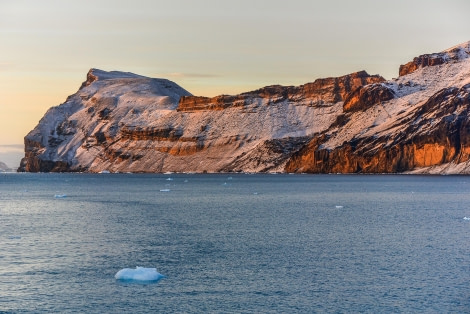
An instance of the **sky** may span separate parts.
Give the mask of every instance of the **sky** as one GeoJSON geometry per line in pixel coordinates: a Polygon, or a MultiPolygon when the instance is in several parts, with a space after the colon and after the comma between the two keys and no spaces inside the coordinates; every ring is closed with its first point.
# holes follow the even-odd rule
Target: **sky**
{"type": "Polygon", "coordinates": [[[470,0],[396,0],[392,1],[370,0],[281,0],[132,0],[0,0],[0,160],[15,168],[22,154],[24,136],[35,127],[48,108],[62,104],[67,97],[77,91],[90,68],[131,72],[146,76],[171,79],[196,96],[212,96],[250,91],[268,85],[301,85],[319,78],[339,76],[361,70],[390,79],[398,76],[398,67],[421,54],[438,52],[470,40],[470,0]]]}

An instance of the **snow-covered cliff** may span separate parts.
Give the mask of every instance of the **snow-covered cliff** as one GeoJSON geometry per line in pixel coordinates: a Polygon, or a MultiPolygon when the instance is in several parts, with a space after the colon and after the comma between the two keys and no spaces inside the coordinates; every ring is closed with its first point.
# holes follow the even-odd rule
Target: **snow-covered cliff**
{"type": "Polygon", "coordinates": [[[358,101],[365,100],[363,105],[356,111],[346,111],[339,117],[341,123],[330,127],[328,131],[323,133],[321,139],[315,138],[292,158],[286,167],[286,171],[304,172],[383,173],[404,172],[446,174],[470,173],[470,41],[438,53],[423,55],[400,67],[400,78],[379,84],[369,85],[357,90],[353,94],[364,94],[372,97],[349,97],[358,101]],[[374,91],[378,89],[389,95],[381,100],[379,96],[374,100],[374,91]]]}
{"type": "Polygon", "coordinates": [[[388,81],[379,76],[371,76],[363,71],[335,78],[320,79],[301,86],[271,86],[234,96],[224,95],[212,98],[194,96],[171,81],[144,77],[130,73],[91,70],[78,92],[71,96],[60,106],[51,108],[36,127],[25,138],[25,157],[22,161],[19,171],[160,172],[208,172],[233,171],[256,172],[271,171],[284,172],[387,172],[470,173],[470,144],[467,109],[470,103],[470,41],[439,53],[420,56],[400,68],[400,78],[388,81]]]}

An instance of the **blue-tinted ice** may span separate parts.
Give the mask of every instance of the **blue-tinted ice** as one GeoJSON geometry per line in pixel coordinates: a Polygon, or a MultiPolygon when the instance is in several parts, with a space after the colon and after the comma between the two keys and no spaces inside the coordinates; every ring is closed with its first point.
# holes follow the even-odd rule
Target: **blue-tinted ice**
{"type": "Polygon", "coordinates": [[[125,268],[117,272],[115,276],[117,280],[137,282],[156,282],[165,277],[157,271],[156,268],[152,268],[136,267],[135,269],[125,268]]]}

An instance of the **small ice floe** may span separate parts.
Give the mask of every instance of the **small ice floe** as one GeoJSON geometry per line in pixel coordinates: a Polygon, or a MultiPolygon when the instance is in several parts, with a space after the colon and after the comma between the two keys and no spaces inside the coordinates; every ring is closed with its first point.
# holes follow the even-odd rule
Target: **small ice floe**
{"type": "Polygon", "coordinates": [[[152,268],[136,267],[135,269],[127,268],[122,269],[115,274],[115,279],[122,281],[130,282],[145,283],[156,282],[165,277],[165,276],[157,272],[156,268],[152,268]]]}
{"type": "Polygon", "coordinates": [[[253,192],[253,195],[258,195],[258,192],[253,192]]]}
{"type": "Polygon", "coordinates": [[[335,208],[340,209],[344,208],[344,206],[340,205],[336,205],[335,208]]]}
{"type": "Polygon", "coordinates": [[[98,173],[103,174],[108,174],[111,172],[107,170],[103,170],[98,173]]]}
{"type": "Polygon", "coordinates": [[[160,192],[170,192],[170,189],[160,189],[160,192]]]}
{"type": "Polygon", "coordinates": [[[170,177],[165,180],[169,181],[172,181],[174,179],[170,177]]]}
{"type": "Polygon", "coordinates": [[[232,180],[233,178],[232,177],[228,177],[227,180],[232,180]]]}
{"type": "Polygon", "coordinates": [[[65,198],[68,196],[65,194],[56,194],[55,193],[54,198],[65,198]]]}
{"type": "Polygon", "coordinates": [[[470,217],[463,217],[463,221],[464,220],[470,221],[470,217]]]}

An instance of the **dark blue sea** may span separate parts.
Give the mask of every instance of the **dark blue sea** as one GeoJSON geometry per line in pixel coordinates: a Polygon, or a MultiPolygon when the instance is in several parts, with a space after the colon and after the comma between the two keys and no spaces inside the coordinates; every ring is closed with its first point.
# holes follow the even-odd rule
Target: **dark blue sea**
{"type": "Polygon", "coordinates": [[[149,175],[141,174],[0,174],[0,313],[352,313],[470,313],[470,176],[359,175],[181,174],[149,175]],[[119,269],[137,267],[156,268],[165,278],[155,282],[123,281],[114,278],[119,269]]]}

